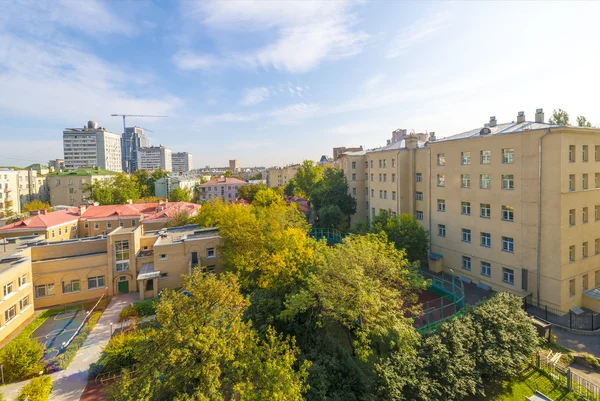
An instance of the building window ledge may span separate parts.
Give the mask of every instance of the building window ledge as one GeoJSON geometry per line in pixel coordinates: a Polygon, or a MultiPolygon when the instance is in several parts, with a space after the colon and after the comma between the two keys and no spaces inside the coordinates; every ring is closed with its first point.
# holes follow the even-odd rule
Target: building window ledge
{"type": "Polygon", "coordinates": [[[29,282],[22,285],[23,286],[18,287],[18,291],[20,291],[26,288],[32,284],[29,282]]]}
{"type": "Polygon", "coordinates": [[[510,250],[502,249],[502,252],[510,253],[514,254],[514,250],[510,250]]]}
{"type": "Polygon", "coordinates": [[[78,291],[63,292],[64,295],[70,294],[79,293],[82,291],[80,290],[76,290],[78,291]]]}
{"type": "Polygon", "coordinates": [[[502,280],[503,282],[507,284],[512,285],[514,286],[514,282],[510,282],[505,280],[502,280]]]}
{"type": "Polygon", "coordinates": [[[492,246],[488,245],[481,244],[481,247],[488,248],[492,248],[490,247],[492,246]]]}
{"type": "Polygon", "coordinates": [[[40,296],[36,296],[35,299],[41,299],[53,297],[56,295],[54,294],[47,294],[49,295],[40,296]]]}
{"type": "Polygon", "coordinates": [[[23,314],[26,311],[33,305],[30,304],[28,305],[23,309],[19,312],[19,315],[23,314]]]}
{"type": "Polygon", "coordinates": [[[17,291],[14,291],[5,296],[3,300],[4,300],[4,301],[9,299],[13,297],[13,296],[17,294],[17,291]]]}

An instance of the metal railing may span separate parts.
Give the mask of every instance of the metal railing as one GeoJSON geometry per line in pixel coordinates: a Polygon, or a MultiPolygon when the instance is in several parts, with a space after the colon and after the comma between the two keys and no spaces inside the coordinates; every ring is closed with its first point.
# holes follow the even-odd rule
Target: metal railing
{"type": "Polygon", "coordinates": [[[600,330],[600,313],[586,312],[580,314],[576,314],[571,311],[566,312],[559,309],[541,305],[535,305],[531,296],[529,296],[524,298],[524,308],[526,312],[541,319],[560,327],[571,330],[588,331],[595,331],[600,330]]]}
{"type": "Polygon", "coordinates": [[[463,309],[465,304],[465,300],[464,283],[455,276],[444,274],[438,275],[422,270],[420,272],[426,279],[430,280],[429,290],[440,294],[440,297],[427,302],[423,304],[421,314],[413,316],[415,327],[421,331],[424,331],[432,328],[443,321],[455,315],[463,309]]]}
{"type": "Polygon", "coordinates": [[[541,370],[547,373],[554,382],[581,396],[586,400],[593,401],[600,401],[600,386],[597,385],[587,380],[578,374],[573,372],[570,368],[561,366],[548,360],[539,353],[536,357],[536,367],[541,370]]]}
{"type": "Polygon", "coordinates": [[[307,234],[310,237],[312,237],[318,240],[324,238],[329,242],[336,243],[341,243],[346,234],[336,229],[330,228],[315,228],[307,234]]]}
{"type": "Polygon", "coordinates": [[[70,344],[73,340],[80,332],[83,327],[96,308],[105,296],[107,294],[105,293],[104,292],[92,309],[86,313],[83,320],[79,326],[68,340],[62,344],[61,350],[65,350],[70,344]]]}

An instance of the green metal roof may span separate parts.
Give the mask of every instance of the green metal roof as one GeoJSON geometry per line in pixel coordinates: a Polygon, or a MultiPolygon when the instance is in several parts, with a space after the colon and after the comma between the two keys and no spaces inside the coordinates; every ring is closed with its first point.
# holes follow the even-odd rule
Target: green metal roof
{"type": "Polygon", "coordinates": [[[70,176],[88,176],[111,175],[115,175],[120,173],[103,169],[98,169],[90,168],[88,169],[82,169],[66,171],[49,173],[48,176],[57,176],[61,177],[70,176]]]}

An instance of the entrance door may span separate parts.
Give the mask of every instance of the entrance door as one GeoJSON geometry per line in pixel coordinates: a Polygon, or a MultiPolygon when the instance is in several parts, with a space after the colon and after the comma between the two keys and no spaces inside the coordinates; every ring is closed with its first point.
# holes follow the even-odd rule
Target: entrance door
{"type": "Polygon", "coordinates": [[[118,284],[118,292],[121,294],[125,294],[129,293],[129,287],[128,289],[129,283],[128,281],[119,281],[118,284]]]}
{"type": "Polygon", "coordinates": [[[198,264],[198,253],[196,252],[192,252],[192,267],[196,267],[198,264]]]}

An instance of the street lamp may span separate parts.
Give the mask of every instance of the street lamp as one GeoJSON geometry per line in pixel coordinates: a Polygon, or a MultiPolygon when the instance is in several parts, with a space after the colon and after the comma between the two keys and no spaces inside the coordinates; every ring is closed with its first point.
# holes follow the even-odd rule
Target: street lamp
{"type": "Polygon", "coordinates": [[[113,322],[110,322],[111,336],[112,338],[113,332],[113,322]]]}
{"type": "Polygon", "coordinates": [[[3,386],[5,384],[3,370],[3,364],[0,364],[0,368],[2,380],[2,381],[3,386]]]}

